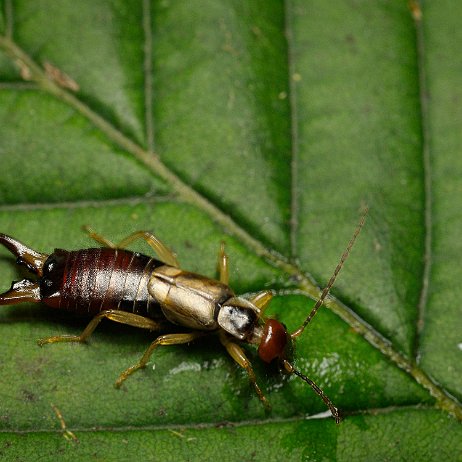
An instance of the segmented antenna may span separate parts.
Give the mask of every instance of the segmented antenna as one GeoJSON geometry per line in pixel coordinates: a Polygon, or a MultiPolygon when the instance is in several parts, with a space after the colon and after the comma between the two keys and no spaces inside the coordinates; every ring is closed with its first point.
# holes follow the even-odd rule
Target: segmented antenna
{"type": "Polygon", "coordinates": [[[322,389],[320,389],[318,385],[306,376],[296,369],[286,360],[284,360],[283,363],[284,366],[287,371],[296,375],[311,386],[315,393],[319,395],[321,399],[322,399],[329,409],[331,413],[337,424],[341,423],[341,417],[340,412],[337,407],[334,406],[332,402],[324,393],[322,389]]]}
{"type": "Polygon", "coordinates": [[[318,310],[322,305],[337,277],[346,260],[347,259],[356,239],[360,232],[365,222],[368,211],[368,208],[366,207],[361,218],[359,223],[352,237],[349,242],[347,247],[343,254],[330,279],[327,285],[323,290],[320,297],[314,306],[312,310],[303,323],[298,329],[291,334],[291,337],[294,338],[302,334],[305,328],[316,314],[318,310]]]}

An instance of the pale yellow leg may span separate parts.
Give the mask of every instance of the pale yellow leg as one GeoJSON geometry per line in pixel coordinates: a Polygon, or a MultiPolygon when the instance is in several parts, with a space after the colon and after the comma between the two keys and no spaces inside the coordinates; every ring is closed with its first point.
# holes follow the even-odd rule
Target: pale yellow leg
{"type": "Polygon", "coordinates": [[[218,264],[219,280],[224,284],[228,285],[229,283],[229,267],[228,256],[225,252],[225,243],[221,242],[220,248],[218,256],[218,264]]]}
{"type": "Polygon", "coordinates": [[[179,267],[179,264],[174,253],[154,235],[146,231],[137,231],[122,240],[116,244],[97,233],[93,229],[88,226],[84,226],[83,229],[88,233],[89,237],[106,247],[113,248],[124,248],[137,239],[143,239],[150,245],[160,258],[164,262],[171,266],[179,267]]]}
{"type": "Polygon", "coordinates": [[[95,329],[103,318],[106,318],[110,320],[135,327],[151,330],[159,330],[162,326],[150,319],[142,316],[131,313],[118,310],[106,310],[95,316],[80,335],[70,335],[52,336],[38,340],[38,345],[41,346],[51,343],[66,342],[85,342],[95,329]]]}
{"type": "Polygon", "coordinates": [[[204,333],[199,331],[188,333],[168,334],[159,336],[154,342],[152,342],[139,361],[134,365],[125,370],[119,377],[115,383],[115,387],[120,387],[123,382],[132,374],[139,369],[145,367],[149,360],[155,348],[161,346],[183,344],[188,343],[204,335],[204,333]]]}
{"type": "Polygon", "coordinates": [[[262,291],[257,293],[250,298],[249,299],[250,302],[258,308],[260,309],[260,317],[262,317],[269,303],[273,297],[273,295],[272,291],[268,290],[264,291],[262,291]]]}
{"type": "Polygon", "coordinates": [[[267,399],[264,395],[262,391],[256,381],[256,377],[250,362],[247,358],[242,348],[238,344],[234,343],[230,337],[223,331],[220,331],[220,340],[226,349],[228,353],[235,361],[238,365],[245,369],[249,377],[249,379],[257,394],[260,400],[268,411],[271,407],[267,399]]]}
{"type": "Polygon", "coordinates": [[[89,237],[105,247],[111,248],[115,248],[118,247],[114,243],[103,236],[94,231],[90,226],[86,225],[85,224],[82,228],[88,235],[89,237]]]}

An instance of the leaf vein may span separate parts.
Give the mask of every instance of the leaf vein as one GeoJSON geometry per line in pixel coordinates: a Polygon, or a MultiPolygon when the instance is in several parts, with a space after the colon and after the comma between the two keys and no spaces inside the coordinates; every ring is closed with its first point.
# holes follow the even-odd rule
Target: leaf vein
{"type": "Polygon", "coordinates": [[[422,158],[424,173],[424,228],[425,232],[424,241],[424,249],[423,268],[420,294],[417,309],[417,315],[416,332],[414,344],[414,356],[418,363],[420,354],[419,351],[420,339],[425,323],[425,313],[428,301],[429,284],[431,275],[432,263],[432,247],[433,243],[432,226],[432,205],[433,201],[432,184],[432,166],[430,148],[430,140],[428,96],[428,89],[425,65],[425,47],[424,34],[421,15],[414,15],[414,19],[416,31],[417,63],[420,106],[422,141],[422,158]]]}
{"type": "Polygon", "coordinates": [[[144,90],[145,112],[145,127],[147,147],[148,151],[154,152],[155,147],[154,142],[153,105],[153,75],[152,56],[153,46],[151,12],[150,0],[143,0],[143,20],[144,42],[144,63],[143,67],[144,73],[144,90]]]}
{"type": "Polygon", "coordinates": [[[298,254],[297,249],[298,215],[299,204],[298,201],[298,163],[299,145],[298,126],[297,122],[298,118],[298,110],[296,94],[296,83],[293,77],[296,71],[293,50],[293,22],[292,13],[293,9],[290,0],[285,0],[285,32],[287,44],[288,82],[290,113],[291,141],[291,205],[290,228],[290,239],[291,257],[293,258],[298,254]]]}

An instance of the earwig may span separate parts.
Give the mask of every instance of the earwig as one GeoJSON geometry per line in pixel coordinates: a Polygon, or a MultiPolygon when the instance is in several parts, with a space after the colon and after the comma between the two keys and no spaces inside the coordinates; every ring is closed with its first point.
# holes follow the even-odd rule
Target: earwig
{"type": "Polygon", "coordinates": [[[257,383],[253,368],[240,344],[256,345],[260,359],[265,363],[276,362],[282,371],[297,376],[309,385],[324,402],[338,424],[341,419],[339,410],[316,384],[293,366],[289,359],[295,337],[300,336],[324,302],[348,256],[365,221],[366,210],[326,287],[311,311],[299,328],[290,334],[280,321],[265,316],[265,311],[272,297],[271,291],[262,291],[248,298],[236,296],[228,284],[229,278],[228,259],[222,243],[218,261],[219,281],[180,269],[176,256],[172,251],[151,233],[140,231],[115,244],[86,227],[89,236],[105,247],[68,251],[56,248],[50,255],[37,252],[8,235],[0,234],[0,243],[17,257],[17,263],[24,266],[38,278],[35,282],[29,279],[13,282],[10,290],[0,295],[0,305],[11,305],[23,302],[34,303],[42,302],[51,307],[93,317],[80,335],[64,335],[48,337],[38,341],[38,345],[61,342],[85,342],[103,318],[136,327],[159,332],[178,325],[189,332],[162,334],[153,341],[138,362],[121,373],[115,384],[117,388],[135,371],[146,366],[153,352],[158,346],[188,343],[207,334],[216,333],[229,354],[239,366],[246,370],[250,381],[261,402],[269,408],[268,401],[257,383]],[[126,250],[126,246],[138,239],[145,240],[156,253],[159,259],[126,250]]]}

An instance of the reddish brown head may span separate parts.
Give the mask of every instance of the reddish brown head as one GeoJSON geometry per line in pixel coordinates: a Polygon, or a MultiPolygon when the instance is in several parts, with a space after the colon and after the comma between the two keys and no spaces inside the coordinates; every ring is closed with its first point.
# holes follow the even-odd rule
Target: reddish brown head
{"type": "Polygon", "coordinates": [[[322,292],[320,297],[300,327],[290,335],[284,325],[274,319],[267,319],[264,325],[258,349],[258,353],[262,361],[269,363],[277,359],[280,367],[280,368],[290,374],[294,374],[311,386],[329,408],[336,422],[339,423],[341,419],[339,410],[333,404],[320,388],[310,379],[299,371],[292,365],[288,356],[291,356],[294,339],[302,334],[305,328],[315,315],[323,303],[327,296],[351,250],[356,239],[361,229],[364,224],[367,213],[367,207],[348,245],[334,271],[327,285],[322,292]]]}
{"type": "Polygon", "coordinates": [[[264,326],[261,342],[258,348],[258,353],[262,361],[269,363],[277,359],[280,369],[287,373],[296,375],[312,387],[313,389],[321,398],[329,408],[336,422],[339,423],[341,419],[340,414],[338,410],[320,388],[310,379],[294,368],[294,367],[288,360],[288,356],[291,356],[293,344],[293,339],[294,335],[289,334],[283,324],[274,319],[267,319],[264,326]]]}
{"type": "Polygon", "coordinates": [[[262,361],[269,363],[276,359],[286,359],[287,351],[287,347],[291,347],[291,338],[284,325],[275,319],[267,319],[265,323],[261,342],[258,348],[258,353],[262,361]]]}

